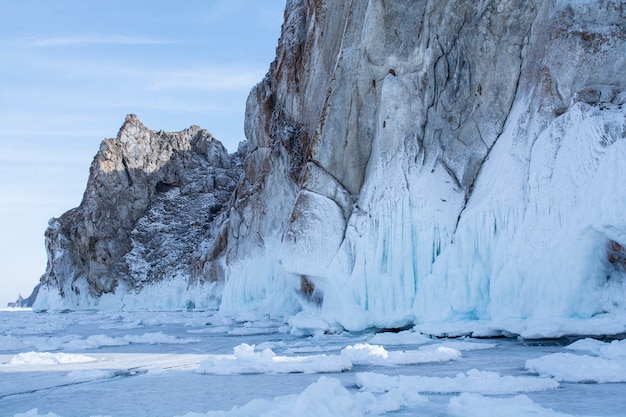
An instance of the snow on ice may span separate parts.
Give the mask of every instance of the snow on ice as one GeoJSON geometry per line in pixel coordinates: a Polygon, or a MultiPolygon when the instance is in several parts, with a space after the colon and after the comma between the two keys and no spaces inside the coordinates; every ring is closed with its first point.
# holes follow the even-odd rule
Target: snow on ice
{"type": "Polygon", "coordinates": [[[133,416],[169,417],[240,416],[374,416],[397,412],[401,415],[428,416],[586,416],[617,417],[626,405],[623,395],[625,382],[614,377],[626,354],[626,342],[583,339],[569,345],[502,338],[495,340],[431,338],[413,329],[397,333],[345,332],[305,336],[293,334],[284,321],[258,313],[230,319],[210,311],[153,312],[149,311],[115,312],[85,311],[64,313],[0,312],[0,403],[1,415],[38,417],[133,416]],[[592,379],[597,382],[622,381],[609,384],[587,384],[592,379]],[[556,369],[569,369],[570,374],[561,375],[556,369]],[[589,359],[605,360],[600,367],[589,359]],[[585,374],[585,379],[577,379],[576,373],[585,374]]]}
{"type": "Polygon", "coordinates": [[[443,362],[457,359],[461,356],[461,352],[455,349],[441,346],[430,348],[423,348],[419,350],[397,351],[387,351],[383,346],[366,344],[357,344],[353,346],[348,346],[341,351],[341,355],[347,357],[356,365],[391,366],[426,363],[443,362]]]}
{"type": "Polygon", "coordinates": [[[358,386],[372,392],[388,392],[393,390],[410,391],[416,391],[422,393],[454,393],[465,392],[485,394],[512,394],[526,392],[539,391],[558,388],[560,384],[552,379],[527,376],[501,376],[495,372],[486,372],[473,369],[465,373],[460,373],[453,377],[394,376],[375,373],[356,373],[356,382],[358,386]]]}
{"type": "Polygon", "coordinates": [[[557,412],[543,407],[535,403],[526,395],[521,395],[511,398],[492,398],[486,397],[476,394],[468,394],[464,393],[457,397],[451,399],[447,411],[449,416],[454,417],[572,417],[571,415],[557,412]]]}
{"type": "Polygon", "coordinates": [[[278,356],[270,349],[265,349],[260,352],[255,352],[253,346],[244,343],[234,348],[234,355],[216,355],[208,357],[200,366],[198,372],[207,374],[211,373],[224,375],[231,374],[272,373],[308,373],[341,372],[352,368],[352,363],[348,358],[338,355],[292,356],[278,356]]]}
{"type": "Polygon", "coordinates": [[[353,365],[380,366],[393,366],[426,363],[443,362],[457,359],[461,356],[461,352],[455,349],[441,346],[411,351],[388,351],[382,346],[378,345],[362,344],[350,345],[341,350],[340,355],[281,356],[277,355],[270,349],[266,348],[261,351],[255,351],[255,346],[243,343],[233,349],[233,355],[210,355],[200,366],[198,372],[208,374],[219,374],[223,375],[234,374],[269,373],[317,373],[340,372],[352,369],[353,365]]]}
{"type": "Polygon", "coordinates": [[[571,382],[603,383],[612,382],[626,382],[626,340],[616,341],[605,343],[591,339],[584,339],[576,342],[565,348],[569,350],[590,352],[595,356],[559,352],[526,361],[526,368],[541,375],[551,376],[560,381],[571,382]]]}
{"type": "Polygon", "coordinates": [[[95,358],[83,355],[62,353],[38,352],[26,352],[24,353],[20,353],[12,358],[9,363],[12,365],[42,365],[65,364],[87,363],[96,361],[95,358]]]}

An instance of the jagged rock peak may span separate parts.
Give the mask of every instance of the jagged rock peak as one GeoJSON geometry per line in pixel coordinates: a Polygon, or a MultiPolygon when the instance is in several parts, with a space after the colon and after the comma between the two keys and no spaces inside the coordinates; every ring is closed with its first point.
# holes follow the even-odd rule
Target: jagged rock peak
{"type": "Polygon", "coordinates": [[[149,282],[156,282],[177,276],[190,274],[194,250],[205,239],[212,239],[210,230],[230,198],[241,171],[241,156],[238,151],[230,156],[224,146],[206,130],[194,125],[179,132],[150,131],[135,115],[129,114],[115,138],[104,139],[91,165],[87,186],[80,206],[51,221],[46,235],[49,263],[42,280],[45,286],[57,288],[62,296],[85,302],[87,296],[92,298],[115,291],[121,284],[126,291],[139,288],[149,282]]]}
{"type": "Polygon", "coordinates": [[[127,114],[125,118],[125,122],[123,126],[128,123],[137,123],[142,124],[139,120],[136,114],[127,114]]]}

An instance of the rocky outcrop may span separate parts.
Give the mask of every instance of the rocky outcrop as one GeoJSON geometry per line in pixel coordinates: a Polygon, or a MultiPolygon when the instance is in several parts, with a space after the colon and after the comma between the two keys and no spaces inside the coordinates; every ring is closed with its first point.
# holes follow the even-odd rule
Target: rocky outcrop
{"type": "Polygon", "coordinates": [[[182,265],[191,265],[190,282],[214,283],[222,312],[249,310],[293,314],[303,310],[344,328],[401,327],[409,324],[477,320],[503,324],[509,320],[586,317],[626,312],[626,279],[623,265],[626,225],[621,208],[626,205],[623,183],[626,155],[626,7],[617,0],[353,1],[327,0],[288,0],[276,58],[265,78],[251,91],[246,108],[247,153],[240,178],[226,208],[222,209],[233,183],[218,181],[217,172],[235,180],[227,169],[238,164],[219,151],[208,176],[194,168],[190,177],[180,174],[188,161],[203,159],[213,141],[181,138],[206,135],[192,129],[173,136],[151,133],[130,118],[115,142],[106,142],[96,159],[82,206],[52,222],[47,235],[51,264],[43,281],[74,291],[87,291],[94,297],[121,287],[133,289],[177,273],[182,265]],[[189,245],[197,248],[192,260],[182,243],[170,259],[155,235],[169,209],[174,230],[168,242],[197,220],[197,229],[189,228],[189,245]],[[186,187],[195,188],[188,201],[181,198],[186,187]],[[222,194],[207,193],[215,186],[222,194]]]}
{"type": "Polygon", "coordinates": [[[32,308],[35,301],[37,297],[41,284],[37,284],[29,296],[30,297],[24,298],[19,294],[15,302],[11,302],[7,303],[7,308],[32,308]]]}
{"type": "MultiPolygon", "coordinates": [[[[245,178],[237,187],[226,254],[229,271],[222,301],[224,311],[248,308],[306,309],[351,329],[398,326],[411,322],[544,315],[590,315],[624,306],[624,285],[608,290],[603,281],[625,282],[611,267],[589,259],[607,259],[606,244],[624,231],[622,222],[598,209],[591,216],[583,203],[571,208],[577,220],[556,220],[552,211],[586,199],[591,182],[601,181],[601,164],[618,164],[624,129],[623,91],[626,87],[626,10],[620,1],[423,1],[401,2],[374,0],[363,2],[289,0],[276,58],[266,78],[253,89],[248,102],[246,124],[250,155],[245,163],[245,178]],[[570,141],[581,119],[595,122],[590,139],[594,149],[555,150],[570,141]],[[567,184],[556,181],[555,159],[570,162],[568,172],[584,171],[589,175],[567,184]],[[548,306],[534,308],[530,300],[544,292],[561,294],[548,306]],[[553,247],[552,257],[538,256],[544,266],[537,268],[536,247],[553,247]],[[598,236],[582,238],[576,246],[571,238],[586,229],[597,230],[598,236]],[[524,302],[512,302],[511,297],[523,287],[529,291],[524,302]],[[573,267],[566,254],[576,253],[585,260],[573,267]],[[540,277],[549,275],[556,284],[548,287],[540,277]],[[572,187],[569,195],[559,195],[559,187],[572,187]],[[533,233],[532,224],[544,227],[542,234],[533,233]],[[567,281],[567,292],[557,289],[567,281]]],[[[620,197],[602,196],[613,205],[622,205],[620,197]]]]}
{"type": "Polygon", "coordinates": [[[241,158],[239,153],[229,155],[225,148],[207,131],[195,126],[176,133],[149,130],[133,115],[128,115],[116,138],[103,141],[91,166],[87,187],[80,206],[51,221],[46,232],[46,244],[48,252],[48,267],[41,280],[45,287],[57,289],[63,297],[87,304],[105,294],[117,291],[138,291],[146,285],[181,276],[188,280],[192,277],[195,250],[203,243],[213,241],[212,229],[218,228],[226,219],[219,215],[227,210],[228,202],[241,171],[241,158]]]}

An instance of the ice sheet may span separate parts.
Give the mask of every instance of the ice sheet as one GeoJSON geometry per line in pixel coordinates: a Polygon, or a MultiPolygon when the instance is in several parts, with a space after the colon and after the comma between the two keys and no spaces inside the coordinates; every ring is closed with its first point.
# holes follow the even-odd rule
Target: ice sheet
{"type": "MultiPolygon", "coordinates": [[[[524,365],[540,358],[545,363],[562,364],[553,355],[573,355],[568,367],[575,369],[586,356],[614,363],[623,360],[625,341],[605,342],[587,339],[562,347],[558,341],[530,343],[514,339],[476,340],[471,338],[447,339],[425,337],[412,330],[405,333],[347,333],[297,336],[282,328],[280,320],[260,313],[250,313],[233,319],[203,311],[154,312],[146,311],[118,312],[85,311],[60,314],[23,312],[9,317],[0,312],[0,336],[17,349],[0,352],[0,412],[10,417],[15,415],[77,417],[109,415],[113,417],[244,416],[378,415],[483,415],[486,409],[494,415],[585,416],[617,417],[625,405],[623,395],[625,383],[600,384],[558,383],[555,377],[525,370],[524,365]],[[41,346],[56,346],[56,351],[34,351],[29,345],[33,340],[41,346]],[[139,321],[143,324],[132,329],[116,325],[139,321]],[[454,357],[437,357],[438,352],[449,352],[454,357]],[[117,344],[131,339],[142,343],[117,344]],[[195,332],[213,328],[213,333],[195,332]],[[523,392],[529,396],[509,397],[523,392]]],[[[596,368],[604,374],[607,368],[596,368]]]]}

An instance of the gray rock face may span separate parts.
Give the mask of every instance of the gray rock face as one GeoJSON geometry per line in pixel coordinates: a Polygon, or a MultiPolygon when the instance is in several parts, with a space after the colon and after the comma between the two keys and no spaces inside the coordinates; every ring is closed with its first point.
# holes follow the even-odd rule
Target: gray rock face
{"type": "Polygon", "coordinates": [[[536,2],[387,2],[289,1],[277,57],[266,79],[253,90],[248,103],[246,123],[251,157],[246,162],[246,181],[237,188],[240,196],[255,186],[265,192],[254,197],[260,206],[281,196],[283,212],[275,213],[259,207],[255,212],[266,212],[261,218],[253,215],[247,200],[236,199],[235,209],[245,225],[268,222],[268,227],[254,226],[250,232],[236,230],[228,253],[237,253],[257,239],[259,247],[271,231],[288,245],[298,234],[297,230],[310,230],[309,217],[284,213],[321,210],[320,218],[332,218],[337,227],[334,243],[336,251],[368,175],[375,175],[379,165],[401,157],[406,163],[402,170],[429,175],[432,170],[444,169],[449,175],[447,188],[460,195],[460,202],[466,197],[489,150],[502,130],[512,105],[521,72],[523,48],[538,12],[536,2]],[[330,201],[323,208],[311,206],[310,192],[330,201]]]}
{"type": "Polygon", "coordinates": [[[67,291],[88,291],[93,297],[123,287],[131,289],[180,273],[182,265],[191,265],[190,282],[218,283],[222,312],[252,310],[292,314],[303,310],[347,329],[468,320],[591,318],[600,314],[626,312],[626,279],[622,250],[626,245],[626,221],[620,208],[626,205],[623,179],[626,154],[626,6],[619,0],[390,1],[288,0],[276,58],[264,80],[251,90],[246,109],[247,152],[242,175],[229,201],[239,155],[230,158],[198,129],[168,135],[149,131],[130,118],[115,141],[105,142],[94,164],[83,204],[52,223],[47,235],[51,265],[43,280],[67,291]],[[218,219],[211,217],[229,200],[218,219]],[[211,168],[199,169],[208,157],[211,168]]]}
{"type": "MultiPolygon", "coordinates": [[[[499,236],[483,238],[480,227],[501,227],[511,240],[516,233],[529,233],[521,220],[537,203],[529,192],[536,167],[547,162],[531,152],[536,141],[581,101],[593,106],[609,105],[623,122],[623,109],[615,99],[626,86],[626,10],[620,1],[324,1],[289,0],[276,58],[266,78],[252,92],[247,105],[246,130],[251,152],[245,164],[245,180],[237,186],[227,248],[227,282],[222,301],[223,310],[249,308],[310,309],[348,328],[401,325],[411,321],[496,317],[502,312],[493,308],[492,297],[508,297],[488,289],[490,282],[536,282],[532,274],[567,274],[560,269],[532,271],[521,264],[514,274],[500,277],[502,263],[511,242],[499,236]],[[282,296],[284,285],[297,289],[303,298],[282,296]],[[514,174],[498,173],[494,167],[504,164],[515,167],[514,174]],[[520,221],[504,220],[512,205],[520,221]],[[484,222],[468,231],[478,210],[484,222]],[[496,143],[502,142],[498,155],[491,155],[496,143]],[[303,300],[315,293],[314,306],[303,300]],[[493,246],[488,255],[483,248],[493,246]]],[[[533,245],[554,245],[565,251],[566,241],[534,237],[518,250],[533,254],[533,245]]],[[[576,315],[574,295],[552,311],[576,315]]],[[[596,156],[570,156],[572,164],[586,170],[596,156]]],[[[564,143],[572,132],[563,130],[551,140],[564,143]]],[[[529,317],[528,307],[519,307],[511,316],[529,317]]],[[[544,233],[559,227],[553,218],[544,233]]],[[[592,225],[571,225],[570,232],[592,225]]],[[[583,289],[583,273],[575,292],[583,289]]],[[[553,216],[547,212],[537,217],[544,220],[553,216]]],[[[615,142],[601,135],[599,141],[615,142]]]]}
{"type": "Polygon", "coordinates": [[[129,115],[116,138],[104,140],[91,166],[87,188],[80,206],[51,221],[46,236],[49,264],[42,280],[45,286],[57,288],[63,297],[96,297],[121,289],[125,291],[139,290],[147,283],[154,283],[181,275],[188,277],[192,276],[195,252],[201,242],[212,240],[211,229],[225,220],[219,217],[226,207],[241,171],[240,154],[229,155],[225,148],[207,131],[195,126],[180,132],[170,133],[149,130],[133,115],[129,115]]]}

